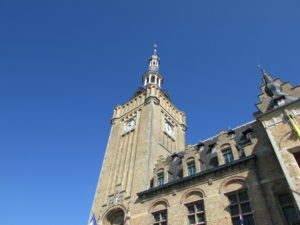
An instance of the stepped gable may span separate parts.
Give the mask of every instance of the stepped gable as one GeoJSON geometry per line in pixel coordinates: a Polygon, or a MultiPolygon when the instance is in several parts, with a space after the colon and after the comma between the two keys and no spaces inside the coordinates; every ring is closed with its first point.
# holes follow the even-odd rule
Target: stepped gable
{"type": "Polygon", "coordinates": [[[288,82],[283,82],[278,78],[273,79],[271,75],[272,74],[267,74],[265,70],[261,68],[261,70],[263,77],[262,79],[263,83],[260,87],[261,91],[261,92],[258,96],[259,100],[260,100],[256,105],[256,106],[258,110],[254,115],[254,116],[258,116],[267,112],[274,109],[278,108],[295,101],[299,99],[300,95],[300,85],[298,85],[294,87],[288,82]]]}

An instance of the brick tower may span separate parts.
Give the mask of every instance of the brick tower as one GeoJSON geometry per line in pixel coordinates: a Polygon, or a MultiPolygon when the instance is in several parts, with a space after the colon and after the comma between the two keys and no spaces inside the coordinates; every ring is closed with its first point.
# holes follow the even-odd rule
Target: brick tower
{"type": "MultiPolygon", "coordinates": [[[[139,87],[131,98],[125,104],[116,106],[113,112],[110,135],[92,207],[91,214],[94,214],[98,225],[123,224],[128,224],[135,225],[146,224],[147,216],[147,210],[139,201],[137,194],[140,192],[156,185],[158,179],[153,179],[155,165],[159,159],[180,151],[185,148],[185,138],[186,124],[185,113],[177,109],[171,102],[168,94],[166,90],[160,89],[163,83],[164,77],[159,71],[160,59],[157,54],[156,46],[154,46],[154,51],[152,55],[149,59],[149,69],[142,77],[143,87],[139,87]]],[[[167,178],[168,174],[161,174],[160,182],[167,178]]]]}

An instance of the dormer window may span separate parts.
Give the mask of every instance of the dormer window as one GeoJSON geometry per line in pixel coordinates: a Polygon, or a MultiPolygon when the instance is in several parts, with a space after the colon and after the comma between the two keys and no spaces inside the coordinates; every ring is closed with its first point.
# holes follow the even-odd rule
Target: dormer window
{"type": "Polygon", "coordinates": [[[234,159],[233,154],[231,148],[230,148],[223,150],[222,153],[224,161],[224,163],[229,163],[233,161],[234,159]]]}
{"type": "Polygon", "coordinates": [[[164,184],[164,173],[162,172],[158,174],[157,175],[157,185],[160,186],[164,184]]]}
{"type": "Polygon", "coordinates": [[[207,154],[214,153],[215,153],[215,144],[212,144],[207,147],[209,147],[209,151],[208,149],[207,154]]]}
{"type": "Polygon", "coordinates": [[[205,146],[204,147],[204,143],[203,145],[202,143],[198,145],[198,149],[199,151],[203,151],[205,146]]]}
{"type": "Polygon", "coordinates": [[[192,161],[188,163],[187,166],[188,170],[188,174],[189,176],[195,174],[196,172],[195,163],[196,162],[192,161]]]}
{"type": "Polygon", "coordinates": [[[228,133],[227,133],[229,138],[234,138],[235,136],[235,131],[231,130],[229,130],[228,133]]]}
{"type": "Polygon", "coordinates": [[[239,141],[239,144],[243,145],[250,144],[252,142],[251,139],[252,131],[254,131],[250,128],[246,129],[246,130],[242,132],[242,135],[239,141]]]}

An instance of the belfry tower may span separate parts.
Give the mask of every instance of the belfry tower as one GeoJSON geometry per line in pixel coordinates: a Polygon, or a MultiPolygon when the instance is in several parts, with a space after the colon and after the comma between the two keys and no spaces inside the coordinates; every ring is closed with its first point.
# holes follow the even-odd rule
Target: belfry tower
{"type": "Polygon", "coordinates": [[[185,113],[177,109],[172,103],[166,90],[161,89],[164,79],[163,75],[159,71],[160,59],[157,54],[156,46],[154,46],[154,51],[152,55],[149,59],[149,70],[143,74],[142,79],[143,87],[139,87],[131,98],[125,104],[116,106],[114,109],[111,124],[111,129],[106,151],[91,212],[91,215],[94,214],[98,225],[122,224],[131,225],[136,225],[147,224],[147,207],[140,203],[137,193],[145,190],[155,185],[152,179],[155,165],[161,156],[165,157],[181,150],[185,149],[185,140],[186,122],[185,113]]]}

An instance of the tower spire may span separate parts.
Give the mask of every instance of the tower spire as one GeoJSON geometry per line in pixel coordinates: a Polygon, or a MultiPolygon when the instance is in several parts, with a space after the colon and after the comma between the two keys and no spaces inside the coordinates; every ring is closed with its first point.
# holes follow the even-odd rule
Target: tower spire
{"type": "Polygon", "coordinates": [[[163,76],[162,76],[159,71],[160,59],[158,55],[157,54],[157,47],[158,47],[155,43],[153,46],[153,53],[148,60],[149,68],[147,72],[143,74],[143,79],[142,79],[144,86],[144,87],[150,84],[154,84],[159,86],[160,88],[163,80],[163,76]]]}
{"type": "Polygon", "coordinates": [[[155,43],[153,46],[154,48],[152,56],[149,59],[149,71],[159,71],[160,58],[158,57],[157,52],[157,47],[158,47],[155,43]]]}

